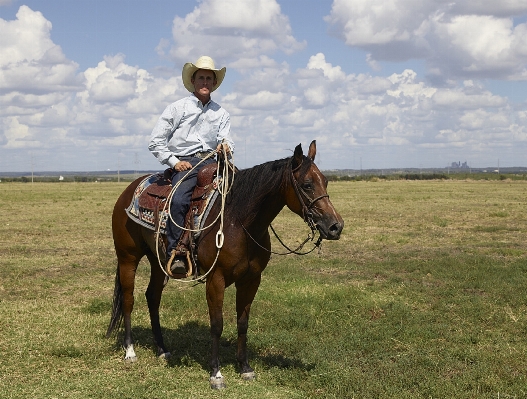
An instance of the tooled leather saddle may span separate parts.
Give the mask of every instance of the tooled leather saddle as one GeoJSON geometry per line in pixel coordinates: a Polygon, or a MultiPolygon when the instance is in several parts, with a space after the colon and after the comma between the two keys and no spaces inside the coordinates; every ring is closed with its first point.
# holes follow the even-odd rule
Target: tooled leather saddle
{"type": "MultiPolygon", "coordinates": [[[[129,217],[137,223],[152,230],[166,233],[166,225],[169,215],[169,207],[168,200],[172,187],[171,181],[173,173],[173,169],[166,169],[163,174],[159,173],[147,176],[136,188],[130,205],[126,210],[129,217]]],[[[199,231],[192,232],[191,230],[200,230],[213,205],[218,193],[217,163],[212,163],[203,167],[198,174],[197,183],[192,194],[190,207],[185,219],[184,230],[176,249],[176,255],[187,257],[190,249],[191,242],[195,242],[199,236],[199,231]]]]}

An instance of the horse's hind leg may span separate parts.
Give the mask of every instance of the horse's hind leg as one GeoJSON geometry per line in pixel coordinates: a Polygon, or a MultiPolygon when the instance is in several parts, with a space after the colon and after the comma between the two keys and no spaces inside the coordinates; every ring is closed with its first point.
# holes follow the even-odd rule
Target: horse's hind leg
{"type": "Polygon", "coordinates": [[[135,276],[139,260],[131,259],[123,260],[118,256],[119,277],[121,283],[123,299],[122,306],[125,333],[123,343],[126,352],[125,355],[125,361],[132,362],[136,361],[137,359],[134,349],[131,328],[131,315],[134,304],[134,292],[135,276]]]}
{"type": "Polygon", "coordinates": [[[158,261],[156,256],[150,252],[147,256],[151,266],[151,272],[149,284],[145,294],[147,300],[151,322],[152,332],[154,337],[154,341],[157,348],[157,355],[160,357],[165,358],[170,356],[170,352],[166,350],[161,331],[159,313],[159,308],[163,289],[167,283],[168,279],[159,266],[158,261]]]}

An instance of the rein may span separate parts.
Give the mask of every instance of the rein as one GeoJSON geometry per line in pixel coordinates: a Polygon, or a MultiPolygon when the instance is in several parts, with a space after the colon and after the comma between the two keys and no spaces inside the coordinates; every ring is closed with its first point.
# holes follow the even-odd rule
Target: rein
{"type": "Polygon", "coordinates": [[[271,230],[280,243],[288,252],[282,253],[275,252],[264,247],[253,238],[242,223],[242,227],[247,235],[251,238],[251,240],[261,248],[272,254],[279,255],[287,255],[291,254],[302,255],[306,255],[312,252],[316,248],[320,248],[322,240],[322,237],[319,231],[319,236],[312,249],[306,252],[297,252],[302,249],[307,242],[313,240],[317,231],[316,224],[313,219],[313,215],[311,209],[317,201],[330,196],[327,194],[321,195],[313,199],[311,199],[305,191],[298,185],[298,181],[294,177],[294,173],[299,170],[303,162],[303,160],[298,166],[291,170],[289,177],[298,199],[302,206],[302,213],[304,222],[308,225],[311,230],[306,239],[295,249],[291,249],[283,242],[274,229],[272,225],[270,225],[271,230]],[[308,204],[305,203],[304,198],[307,198],[308,204]]]}
{"type": "Polygon", "coordinates": [[[283,253],[279,253],[268,249],[263,246],[255,239],[252,236],[247,230],[242,223],[242,227],[246,233],[256,245],[268,252],[272,254],[279,255],[287,255],[291,254],[302,255],[306,255],[314,251],[314,249],[318,247],[320,249],[322,238],[320,234],[313,248],[306,252],[297,252],[303,248],[306,243],[313,240],[315,235],[313,230],[308,235],[306,239],[295,249],[291,249],[283,242],[274,229],[272,225],[270,225],[271,230],[277,239],[280,243],[288,252],[283,253]]]}

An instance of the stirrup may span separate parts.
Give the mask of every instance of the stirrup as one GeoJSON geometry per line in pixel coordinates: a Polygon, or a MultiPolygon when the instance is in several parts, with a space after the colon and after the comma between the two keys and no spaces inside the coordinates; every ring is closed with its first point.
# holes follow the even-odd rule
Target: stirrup
{"type": "Polygon", "coordinates": [[[166,268],[165,270],[168,275],[173,278],[179,278],[188,277],[192,275],[192,263],[190,257],[190,255],[188,251],[183,252],[175,250],[172,250],[171,255],[166,264],[166,268]]]}

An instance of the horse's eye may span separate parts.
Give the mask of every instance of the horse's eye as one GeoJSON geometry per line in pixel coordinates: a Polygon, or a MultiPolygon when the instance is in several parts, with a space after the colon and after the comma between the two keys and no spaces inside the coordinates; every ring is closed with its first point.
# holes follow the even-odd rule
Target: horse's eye
{"type": "Polygon", "coordinates": [[[307,182],[302,184],[302,188],[307,191],[312,191],[313,189],[313,185],[311,183],[307,182]]]}

